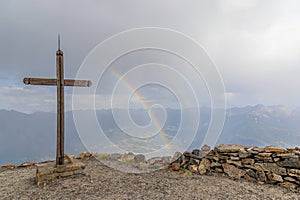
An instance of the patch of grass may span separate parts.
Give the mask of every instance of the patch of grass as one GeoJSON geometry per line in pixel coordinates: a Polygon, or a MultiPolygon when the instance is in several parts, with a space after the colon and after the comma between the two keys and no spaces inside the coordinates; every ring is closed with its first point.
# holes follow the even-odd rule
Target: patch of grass
{"type": "Polygon", "coordinates": [[[124,160],[123,163],[130,164],[131,164],[135,161],[133,160],[124,160]]]}
{"type": "Polygon", "coordinates": [[[106,159],[111,155],[107,153],[102,153],[104,154],[99,154],[97,157],[97,159],[106,159]]]}
{"type": "Polygon", "coordinates": [[[155,165],[151,165],[150,164],[149,169],[156,170],[160,169],[160,166],[155,165]]]}
{"type": "Polygon", "coordinates": [[[194,174],[190,171],[186,169],[181,169],[178,171],[180,174],[187,175],[191,175],[194,174]]]}

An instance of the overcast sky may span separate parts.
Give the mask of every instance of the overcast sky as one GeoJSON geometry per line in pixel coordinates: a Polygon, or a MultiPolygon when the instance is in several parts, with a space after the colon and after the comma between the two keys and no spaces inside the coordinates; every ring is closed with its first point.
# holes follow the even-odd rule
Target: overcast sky
{"type": "MultiPolygon", "coordinates": [[[[260,104],[271,105],[279,104],[296,107],[300,107],[300,35],[300,1],[294,0],[184,0],[151,0],[129,0],[125,1],[109,0],[87,0],[83,1],[75,0],[46,0],[42,1],[34,0],[0,0],[0,109],[12,109],[25,112],[40,111],[55,111],[55,88],[35,86],[24,86],[22,82],[23,77],[55,77],[55,52],[57,48],[57,34],[60,33],[62,37],[62,47],[65,57],[65,77],[74,79],[78,69],[87,55],[94,47],[107,38],[122,31],[134,28],[147,27],[158,27],[174,29],[188,35],[203,46],[218,68],[224,81],[228,107],[260,104]]],[[[66,108],[70,108],[70,101],[71,90],[67,89],[66,95],[68,99],[66,108]]]]}

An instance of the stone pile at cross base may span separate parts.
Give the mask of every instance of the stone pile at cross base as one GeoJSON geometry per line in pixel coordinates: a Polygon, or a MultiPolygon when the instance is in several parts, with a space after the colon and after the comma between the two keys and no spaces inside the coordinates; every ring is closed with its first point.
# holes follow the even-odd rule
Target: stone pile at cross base
{"type": "Polygon", "coordinates": [[[285,149],[278,147],[268,146],[264,148],[250,146],[236,145],[238,144],[226,145],[223,144],[211,150],[208,146],[205,146],[200,149],[196,149],[191,152],[176,153],[174,161],[171,164],[172,169],[176,171],[182,171],[187,170],[202,175],[212,173],[224,173],[234,179],[238,179],[243,178],[247,180],[262,183],[276,184],[294,191],[300,191],[300,149],[296,147],[296,148],[285,149]]]}

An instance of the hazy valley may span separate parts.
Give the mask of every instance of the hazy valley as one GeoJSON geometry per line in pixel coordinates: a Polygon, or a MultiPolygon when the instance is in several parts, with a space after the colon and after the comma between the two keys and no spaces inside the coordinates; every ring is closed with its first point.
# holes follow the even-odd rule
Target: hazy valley
{"type": "MultiPolygon", "coordinates": [[[[227,109],[226,118],[223,130],[217,144],[226,143],[238,143],[246,145],[255,145],[260,146],[273,145],[285,147],[299,146],[300,142],[300,111],[282,106],[268,106],[259,105],[227,109]]],[[[26,114],[14,111],[0,110],[0,164],[11,163],[19,163],[27,161],[39,161],[53,159],[55,156],[56,122],[56,117],[55,113],[39,112],[31,114],[26,114]]],[[[99,110],[96,112],[100,124],[107,137],[115,144],[125,149],[133,149],[138,152],[146,151],[155,148],[143,140],[139,140],[135,138],[131,138],[120,130],[113,119],[112,110],[99,110]]],[[[86,150],[80,139],[75,127],[72,112],[66,112],[66,153],[75,155],[86,150]]],[[[210,120],[210,109],[206,108],[200,108],[201,118],[200,123],[200,127],[190,149],[199,148],[202,143],[204,134],[206,133],[210,120]]],[[[164,127],[168,139],[170,140],[176,135],[176,131],[180,123],[180,110],[167,109],[168,117],[164,127]]],[[[144,110],[130,110],[132,117],[138,125],[146,125],[149,121],[149,117],[144,110]]],[[[80,111],[84,115],[91,111],[80,111]]],[[[125,110],[120,110],[117,112],[125,112],[125,110]]],[[[93,133],[92,129],[86,131],[93,133]]]]}

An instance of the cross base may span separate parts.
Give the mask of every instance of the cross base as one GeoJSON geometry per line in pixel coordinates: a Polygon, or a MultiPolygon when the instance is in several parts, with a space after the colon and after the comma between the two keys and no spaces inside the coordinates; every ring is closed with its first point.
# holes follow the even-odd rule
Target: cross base
{"type": "Polygon", "coordinates": [[[62,165],[56,165],[56,161],[52,161],[52,162],[36,164],[36,179],[37,185],[45,185],[56,180],[60,178],[78,175],[83,173],[83,171],[86,167],[84,163],[76,161],[62,165]]]}

